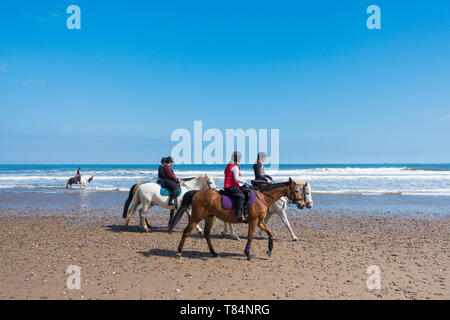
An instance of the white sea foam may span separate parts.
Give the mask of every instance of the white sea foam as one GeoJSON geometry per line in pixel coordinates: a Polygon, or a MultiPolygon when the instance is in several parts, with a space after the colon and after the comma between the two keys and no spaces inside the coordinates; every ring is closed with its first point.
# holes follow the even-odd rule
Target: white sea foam
{"type": "MultiPolygon", "coordinates": [[[[313,192],[317,194],[367,194],[371,195],[386,194],[419,195],[433,195],[450,196],[450,171],[427,170],[404,167],[338,167],[319,168],[301,168],[273,170],[267,169],[267,174],[272,175],[276,181],[286,181],[290,177],[310,182],[313,192]]],[[[73,170],[59,169],[39,170],[33,169],[25,170],[0,170],[0,189],[23,188],[63,188],[68,178],[74,175],[73,170]]],[[[96,169],[92,170],[84,169],[83,173],[93,175],[94,179],[89,185],[90,191],[128,191],[132,184],[143,181],[156,181],[157,170],[145,169],[114,169],[96,169]]],[[[223,170],[211,170],[207,167],[203,170],[183,170],[175,166],[174,170],[179,177],[193,177],[208,173],[214,178],[219,188],[223,186],[223,170]]],[[[253,180],[253,171],[246,168],[242,170],[242,177],[248,181],[253,180]]]]}

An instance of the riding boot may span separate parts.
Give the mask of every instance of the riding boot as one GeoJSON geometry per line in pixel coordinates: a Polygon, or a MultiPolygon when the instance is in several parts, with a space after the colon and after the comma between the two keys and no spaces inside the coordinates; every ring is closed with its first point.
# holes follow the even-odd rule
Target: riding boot
{"type": "Polygon", "coordinates": [[[177,209],[177,200],[176,202],[177,197],[171,194],[170,196],[169,194],[169,198],[168,205],[171,206],[175,206],[175,209],[177,209]]]}
{"type": "Polygon", "coordinates": [[[244,210],[242,209],[238,209],[236,210],[237,212],[237,222],[242,222],[244,219],[244,210]]]}
{"type": "Polygon", "coordinates": [[[178,204],[177,197],[176,195],[173,199],[173,204],[176,210],[178,208],[178,204]]]}

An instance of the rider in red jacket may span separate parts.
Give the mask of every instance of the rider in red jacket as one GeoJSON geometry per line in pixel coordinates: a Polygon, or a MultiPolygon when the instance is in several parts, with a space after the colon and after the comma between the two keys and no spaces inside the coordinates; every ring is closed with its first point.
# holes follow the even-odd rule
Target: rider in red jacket
{"type": "Polygon", "coordinates": [[[246,181],[240,178],[240,167],[238,164],[242,155],[236,150],[232,155],[232,160],[228,164],[224,172],[225,177],[224,184],[224,190],[226,195],[232,197],[235,202],[237,214],[237,221],[239,222],[244,219],[244,209],[245,195],[242,190],[241,187],[247,183],[246,181]]]}

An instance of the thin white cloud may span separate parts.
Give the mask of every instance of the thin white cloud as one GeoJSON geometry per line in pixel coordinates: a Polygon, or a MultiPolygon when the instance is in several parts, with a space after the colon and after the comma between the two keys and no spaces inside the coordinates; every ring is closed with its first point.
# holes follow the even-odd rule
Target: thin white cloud
{"type": "Polygon", "coordinates": [[[49,15],[51,17],[60,17],[61,15],[55,12],[50,12],[49,15]]]}
{"type": "Polygon", "coordinates": [[[23,16],[29,19],[35,20],[37,21],[44,22],[47,20],[41,17],[37,16],[36,16],[25,14],[23,14],[23,16]]]}
{"type": "Polygon", "coordinates": [[[20,81],[19,84],[20,85],[25,87],[29,87],[40,86],[46,83],[45,82],[44,80],[38,80],[30,78],[29,79],[20,81]]]}

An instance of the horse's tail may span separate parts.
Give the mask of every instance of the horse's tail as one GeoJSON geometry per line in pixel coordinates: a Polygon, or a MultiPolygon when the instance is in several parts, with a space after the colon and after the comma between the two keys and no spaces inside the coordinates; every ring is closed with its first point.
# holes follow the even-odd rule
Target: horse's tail
{"type": "Polygon", "coordinates": [[[89,183],[93,180],[93,176],[92,176],[88,179],[88,183],[89,183]]]}
{"type": "Polygon", "coordinates": [[[189,207],[191,204],[192,200],[194,196],[200,190],[191,190],[186,193],[183,197],[183,199],[180,207],[176,212],[172,220],[170,221],[169,226],[169,232],[172,232],[180,220],[184,213],[189,207]]]}
{"type": "Polygon", "coordinates": [[[123,217],[124,219],[127,218],[128,210],[129,206],[135,192],[135,188],[137,185],[138,184],[134,184],[130,189],[128,197],[125,202],[123,212],[123,217]]]}

